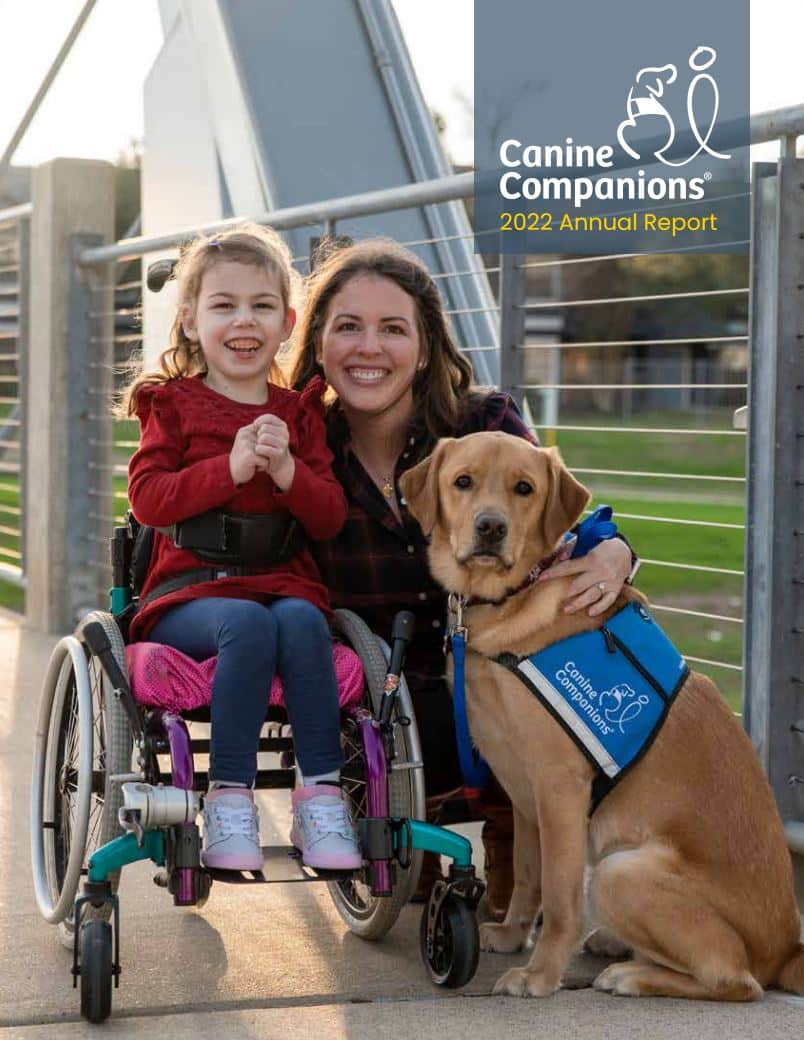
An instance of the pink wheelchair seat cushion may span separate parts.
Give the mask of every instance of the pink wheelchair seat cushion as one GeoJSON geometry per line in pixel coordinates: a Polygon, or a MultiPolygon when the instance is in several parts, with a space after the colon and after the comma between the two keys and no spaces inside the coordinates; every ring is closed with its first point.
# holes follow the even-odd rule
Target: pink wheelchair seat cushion
{"type": "MultiPolygon", "coordinates": [[[[126,646],[125,653],[131,687],[137,702],[148,707],[159,707],[178,713],[210,705],[217,657],[199,662],[169,646],[155,643],[141,642],[126,646]]],[[[363,670],[359,657],[352,649],[337,643],[332,648],[341,709],[359,706],[363,694],[363,670]]],[[[269,704],[273,706],[285,706],[281,678],[274,676],[270,689],[269,704]]]]}

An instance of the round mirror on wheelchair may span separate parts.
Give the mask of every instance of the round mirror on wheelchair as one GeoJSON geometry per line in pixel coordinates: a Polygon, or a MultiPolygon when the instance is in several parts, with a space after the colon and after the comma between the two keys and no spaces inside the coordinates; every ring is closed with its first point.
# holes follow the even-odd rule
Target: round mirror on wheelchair
{"type": "MultiPolygon", "coordinates": [[[[366,940],[378,940],[390,930],[415,889],[421,867],[421,853],[414,852],[406,869],[395,863],[395,883],[389,896],[372,896],[367,869],[349,877],[328,882],[328,887],[337,910],[351,931],[366,940]]],[[[400,690],[400,713],[413,720],[409,726],[394,726],[397,757],[388,776],[388,810],[391,816],[424,819],[426,810],[422,770],[409,767],[422,759],[412,706],[406,685],[402,683],[400,690]]],[[[365,707],[378,716],[387,669],[388,655],[387,646],[351,611],[337,610],[334,615],[333,630],[359,655],[365,676],[365,707]]],[[[354,718],[345,717],[341,735],[345,758],[340,780],[356,824],[368,814],[367,794],[368,774],[360,729],[354,718]]]]}
{"type": "MultiPolygon", "coordinates": [[[[93,851],[121,833],[116,815],[123,799],[120,784],[111,777],[130,771],[132,742],[128,723],[99,662],[81,638],[81,627],[76,636],[64,637],[54,649],[43,688],[35,741],[31,812],[31,833],[34,882],[39,910],[48,922],[61,925],[64,939],[72,942],[73,906],[81,876],[93,851]]],[[[84,620],[101,621],[117,661],[125,667],[123,642],[112,616],[95,611],[84,620]]],[[[108,910],[103,908],[92,912],[102,917],[108,910]]],[[[111,878],[115,890],[118,877],[111,878]]]]}

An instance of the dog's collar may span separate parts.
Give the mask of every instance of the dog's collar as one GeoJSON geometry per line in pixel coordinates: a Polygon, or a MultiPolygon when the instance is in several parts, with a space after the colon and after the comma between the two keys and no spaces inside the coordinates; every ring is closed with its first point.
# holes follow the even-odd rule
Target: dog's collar
{"type": "Polygon", "coordinates": [[[490,774],[489,766],[472,743],[466,711],[465,695],[465,655],[468,632],[463,620],[463,612],[466,607],[483,604],[499,605],[520,592],[532,586],[546,569],[559,560],[569,558],[572,550],[572,544],[563,543],[558,548],[538,563],[518,586],[507,591],[503,597],[495,600],[474,597],[468,598],[461,594],[453,592],[448,594],[448,622],[444,642],[444,653],[453,652],[453,707],[458,754],[464,781],[468,788],[480,792],[486,787],[490,774]]]}
{"type": "Polygon", "coordinates": [[[468,599],[454,593],[462,600],[461,607],[466,608],[478,605],[491,605],[498,606],[514,596],[535,584],[541,574],[554,564],[568,558],[571,552],[571,546],[562,545],[555,550],[536,565],[531,570],[517,586],[506,591],[502,597],[494,599],[473,596],[468,599]]]}

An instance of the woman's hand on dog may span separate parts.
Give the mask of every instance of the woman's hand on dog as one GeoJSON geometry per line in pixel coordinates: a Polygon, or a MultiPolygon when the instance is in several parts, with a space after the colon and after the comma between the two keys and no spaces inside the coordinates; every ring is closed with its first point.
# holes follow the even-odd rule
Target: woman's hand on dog
{"type": "Polygon", "coordinates": [[[538,581],[542,582],[574,576],[575,580],[569,586],[567,599],[563,608],[565,613],[573,613],[588,607],[589,616],[595,616],[605,611],[614,603],[631,571],[632,561],[630,548],[623,540],[614,538],[602,542],[586,555],[554,564],[541,574],[538,581]]]}

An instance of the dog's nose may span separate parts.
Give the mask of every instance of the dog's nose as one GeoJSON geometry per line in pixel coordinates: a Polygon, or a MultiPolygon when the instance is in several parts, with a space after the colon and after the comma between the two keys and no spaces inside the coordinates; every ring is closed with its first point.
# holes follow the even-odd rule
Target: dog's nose
{"type": "Polygon", "coordinates": [[[488,543],[501,543],[506,536],[508,528],[506,519],[501,515],[494,513],[480,513],[475,518],[475,529],[478,536],[488,543]]]}

